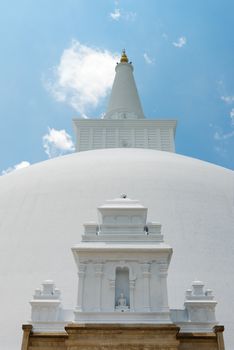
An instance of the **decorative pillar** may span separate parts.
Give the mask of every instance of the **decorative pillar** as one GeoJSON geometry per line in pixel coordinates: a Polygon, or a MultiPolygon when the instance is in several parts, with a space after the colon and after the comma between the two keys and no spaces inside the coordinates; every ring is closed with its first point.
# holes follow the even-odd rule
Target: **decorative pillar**
{"type": "Polygon", "coordinates": [[[102,148],[108,148],[107,144],[105,143],[107,143],[106,140],[107,142],[106,133],[106,128],[103,128],[102,135],[102,148]]]}
{"type": "Polygon", "coordinates": [[[130,297],[130,311],[133,312],[134,312],[134,307],[135,309],[134,302],[134,292],[135,284],[135,280],[129,280],[130,297]]]}
{"type": "Polygon", "coordinates": [[[113,312],[115,309],[115,280],[111,279],[110,278],[109,283],[111,291],[112,298],[113,302],[113,312]]]}
{"type": "Polygon", "coordinates": [[[89,149],[92,149],[90,150],[94,149],[93,145],[94,141],[93,143],[94,139],[94,129],[92,128],[90,128],[89,133],[89,149]]]}
{"type": "Polygon", "coordinates": [[[167,261],[163,261],[163,260],[158,263],[159,267],[159,273],[161,288],[161,310],[162,312],[169,311],[168,301],[167,284],[167,277],[168,265],[167,261]]]}
{"type": "Polygon", "coordinates": [[[144,301],[143,299],[144,307],[144,311],[149,312],[150,310],[150,275],[151,277],[150,268],[150,263],[143,263],[141,267],[142,271],[143,279],[143,295],[144,301]]]}
{"type": "Polygon", "coordinates": [[[145,127],[144,132],[144,148],[148,148],[148,131],[145,127]]]}
{"type": "Polygon", "coordinates": [[[156,148],[157,150],[161,150],[161,141],[160,130],[158,127],[156,130],[156,148]]]}
{"type": "Polygon", "coordinates": [[[86,267],[86,263],[81,263],[79,264],[78,277],[78,293],[77,304],[76,311],[83,311],[83,298],[84,286],[84,282],[86,267]]]}
{"type": "Polygon", "coordinates": [[[103,263],[95,263],[94,266],[96,282],[95,284],[96,288],[96,295],[95,293],[96,299],[96,304],[95,311],[101,311],[102,305],[101,305],[102,287],[102,283],[103,267],[103,263]]]}
{"type": "Polygon", "coordinates": [[[115,147],[118,147],[116,148],[120,147],[119,136],[119,128],[116,128],[115,133],[115,141],[116,143],[115,147]]]}

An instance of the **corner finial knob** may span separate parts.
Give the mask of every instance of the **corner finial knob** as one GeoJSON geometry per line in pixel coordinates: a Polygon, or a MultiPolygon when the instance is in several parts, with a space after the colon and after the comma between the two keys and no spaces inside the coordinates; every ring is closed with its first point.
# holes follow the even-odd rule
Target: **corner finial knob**
{"type": "Polygon", "coordinates": [[[126,199],[127,198],[127,194],[121,194],[121,198],[126,199]]]}
{"type": "Polygon", "coordinates": [[[128,63],[128,57],[127,57],[125,49],[122,50],[122,55],[120,61],[122,63],[128,63]]]}

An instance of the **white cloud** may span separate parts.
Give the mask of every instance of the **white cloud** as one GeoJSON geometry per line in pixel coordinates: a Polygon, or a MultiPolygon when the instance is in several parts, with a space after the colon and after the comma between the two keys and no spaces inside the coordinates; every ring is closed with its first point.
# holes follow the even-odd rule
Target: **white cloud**
{"type": "MultiPolygon", "coordinates": [[[[229,123],[227,126],[227,119],[226,117],[223,121],[225,126],[225,130],[224,131],[222,127],[214,125],[214,131],[215,131],[213,136],[215,141],[216,141],[215,150],[219,155],[226,158],[226,159],[230,158],[229,155],[230,153],[233,157],[233,153],[234,131],[234,108],[231,106],[229,112],[229,123]]],[[[226,104],[229,105],[229,106],[234,104],[234,95],[231,95],[226,93],[226,88],[225,83],[221,78],[218,82],[218,87],[220,95],[220,99],[226,104]]]]}
{"type": "Polygon", "coordinates": [[[216,144],[214,148],[215,152],[219,154],[219,156],[220,156],[227,159],[229,158],[229,154],[233,154],[231,149],[231,153],[230,153],[230,149],[232,141],[234,137],[234,130],[232,130],[225,133],[221,130],[214,132],[214,138],[216,142],[216,144]]]}
{"type": "Polygon", "coordinates": [[[233,107],[231,111],[230,111],[231,125],[232,126],[234,126],[234,109],[233,107]]]}
{"type": "Polygon", "coordinates": [[[215,146],[214,149],[221,157],[226,158],[227,158],[227,149],[223,146],[215,146]]]}
{"type": "Polygon", "coordinates": [[[118,6],[119,5],[117,1],[115,4],[116,7],[115,8],[109,15],[112,20],[117,21],[121,20],[130,21],[134,21],[136,18],[136,13],[131,11],[125,11],[116,6],[118,6]]]}
{"type": "Polygon", "coordinates": [[[118,21],[119,20],[121,16],[120,9],[116,8],[115,8],[113,12],[110,13],[110,16],[113,20],[118,21]]]}
{"type": "Polygon", "coordinates": [[[234,135],[234,131],[228,133],[218,132],[216,131],[214,135],[214,139],[218,141],[226,140],[233,137],[234,135]]]}
{"type": "Polygon", "coordinates": [[[232,108],[232,110],[230,112],[230,126],[229,131],[225,133],[219,128],[218,132],[217,129],[214,134],[214,139],[217,141],[224,141],[230,139],[234,137],[234,129],[233,131],[234,123],[234,108],[232,108]]]}
{"type": "Polygon", "coordinates": [[[153,59],[149,57],[147,53],[144,53],[143,56],[145,60],[146,63],[149,64],[153,64],[154,62],[154,60],[153,59]]]}
{"type": "Polygon", "coordinates": [[[43,145],[45,152],[48,156],[50,158],[57,157],[69,152],[73,152],[75,149],[74,144],[72,140],[70,135],[64,130],[57,130],[53,128],[48,128],[48,133],[43,136],[43,145]]]}
{"type": "Polygon", "coordinates": [[[225,103],[230,104],[234,103],[234,96],[221,96],[221,101],[222,99],[225,103]]]}
{"type": "Polygon", "coordinates": [[[135,21],[137,14],[134,12],[124,12],[122,17],[127,21],[135,21]]]}
{"type": "Polygon", "coordinates": [[[17,164],[12,167],[7,168],[7,169],[2,171],[2,175],[5,175],[11,172],[21,169],[25,168],[31,165],[30,164],[28,161],[23,161],[17,164]]]}
{"type": "Polygon", "coordinates": [[[172,43],[174,46],[178,48],[182,48],[187,42],[187,41],[186,37],[183,36],[179,38],[178,39],[177,41],[172,43]]]}
{"type": "Polygon", "coordinates": [[[73,108],[82,115],[86,113],[89,110],[98,106],[107,95],[111,88],[115,73],[114,68],[119,56],[108,51],[83,45],[77,41],[73,40],[71,46],[63,51],[58,67],[54,67],[52,79],[44,82],[47,89],[57,101],[65,103],[73,108]]]}

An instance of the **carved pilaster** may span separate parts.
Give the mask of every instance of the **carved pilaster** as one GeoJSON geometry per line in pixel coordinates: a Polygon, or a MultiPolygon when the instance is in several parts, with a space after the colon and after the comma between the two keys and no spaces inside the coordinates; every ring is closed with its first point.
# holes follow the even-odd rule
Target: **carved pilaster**
{"type": "Polygon", "coordinates": [[[134,292],[135,284],[135,280],[131,280],[129,281],[130,297],[130,311],[134,312],[135,305],[134,304],[134,292]]]}
{"type": "Polygon", "coordinates": [[[163,260],[162,260],[158,262],[159,272],[160,281],[161,287],[161,307],[162,311],[169,311],[168,303],[167,284],[168,266],[168,265],[167,261],[163,260]]]}
{"type": "Polygon", "coordinates": [[[102,306],[101,303],[102,289],[102,285],[103,267],[103,263],[95,263],[94,266],[96,282],[96,292],[95,297],[96,295],[96,311],[101,311],[102,306]]]}
{"type": "Polygon", "coordinates": [[[142,273],[143,279],[143,290],[144,302],[143,300],[144,306],[144,310],[146,311],[150,311],[150,275],[151,277],[150,266],[152,264],[145,262],[147,263],[142,263],[141,266],[142,273]]]}
{"type": "Polygon", "coordinates": [[[87,263],[81,263],[79,264],[78,277],[78,292],[77,305],[76,310],[78,311],[82,311],[83,309],[83,299],[84,287],[84,283],[86,268],[87,263]]]}
{"type": "Polygon", "coordinates": [[[109,283],[111,294],[111,298],[113,301],[112,305],[113,307],[113,312],[115,309],[115,280],[111,279],[109,279],[109,283]]]}

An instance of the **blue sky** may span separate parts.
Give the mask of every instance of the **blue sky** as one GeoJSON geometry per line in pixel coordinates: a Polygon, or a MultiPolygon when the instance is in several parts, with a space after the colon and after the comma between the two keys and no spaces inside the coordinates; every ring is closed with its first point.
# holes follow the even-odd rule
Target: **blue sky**
{"type": "Polygon", "coordinates": [[[71,118],[83,116],[99,118],[105,110],[117,55],[124,47],[133,64],[135,77],[145,114],[148,118],[177,119],[178,125],[176,139],[176,148],[179,153],[211,162],[232,169],[234,165],[234,39],[233,31],[234,15],[234,2],[230,0],[170,0],[124,0],[120,1],[104,0],[20,0],[1,0],[0,5],[0,30],[1,44],[0,67],[0,109],[1,127],[0,150],[0,173],[73,151],[74,137],[71,118]],[[101,79],[93,69],[102,75],[101,79]]]}

